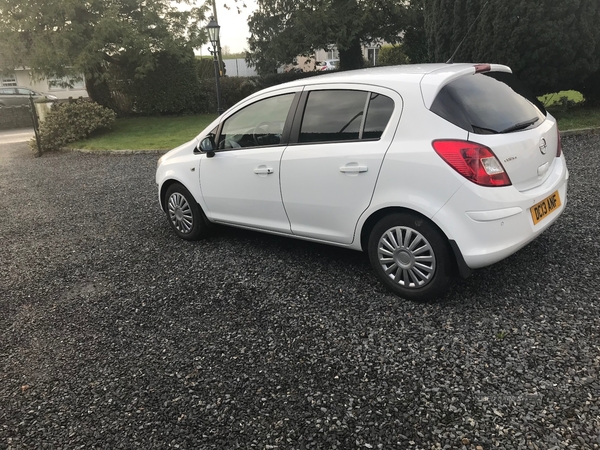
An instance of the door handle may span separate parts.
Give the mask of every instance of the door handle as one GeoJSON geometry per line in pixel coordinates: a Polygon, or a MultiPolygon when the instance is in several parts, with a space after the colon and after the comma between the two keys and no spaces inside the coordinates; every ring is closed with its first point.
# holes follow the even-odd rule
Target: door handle
{"type": "Polygon", "coordinates": [[[344,166],[340,167],[340,172],[345,173],[358,173],[365,172],[369,171],[367,166],[357,165],[347,165],[349,166],[344,166]]]}
{"type": "Polygon", "coordinates": [[[261,166],[259,167],[254,169],[254,173],[260,175],[267,174],[271,174],[273,173],[273,169],[269,167],[261,166]]]}

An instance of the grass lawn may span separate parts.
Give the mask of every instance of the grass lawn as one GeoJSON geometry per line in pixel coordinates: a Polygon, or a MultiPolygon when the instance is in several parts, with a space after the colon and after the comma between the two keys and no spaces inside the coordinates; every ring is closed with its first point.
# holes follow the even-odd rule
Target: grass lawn
{"type": "Polygon", "coordinates": [[[158,117],[141,117],[117,119],[111,130],[95,134],[85,140],[72,143],[68,146],[73,148],[97,150],[128,149],[134,150],[159,149],[171,149],[192,139],[198,134],[216,118],[216,114],[209,115],[172,116],[158,117]]]}
{"type": "Polygon", "coordinates": [[[578,106],[565,110],[550,108],[549,111],[558,121],[559,129],[563,131],[586,128],[596,128],[600,127],[600,108],[594,108],[582,106],[578,106]]]}

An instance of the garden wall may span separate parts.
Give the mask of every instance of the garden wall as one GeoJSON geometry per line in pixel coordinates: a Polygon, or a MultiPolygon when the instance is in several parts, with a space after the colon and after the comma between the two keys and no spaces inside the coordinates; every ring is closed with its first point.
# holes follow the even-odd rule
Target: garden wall
{"type": "Polygon", "coordinates": [[[0,130],[5,130],[21,128],[29,128],[33,127],[31,114],[29,106],[16,106],[12,107],[4,107],[0,108],[0,130]]]}

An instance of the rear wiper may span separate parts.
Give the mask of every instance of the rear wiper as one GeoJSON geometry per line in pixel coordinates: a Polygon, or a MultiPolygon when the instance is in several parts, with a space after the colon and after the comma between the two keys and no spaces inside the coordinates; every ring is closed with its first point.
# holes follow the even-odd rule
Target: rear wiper
{"type": "Polygon", "coordinates": [[[473,127],[473,132],[477,134],[496,134],[499,132],[498,131],[493,129],[481,127],[477,125],[473,124],[471,124],[472,129],[473,127]]]}
{"type": "Polygon", "coordinates": [[[539,117],[535,117],[526,121],[518,123],[503,130],[498,133],[502,134],[503,133],[507,133],[524,129],[536,123],[539,119],[539,117]]]}

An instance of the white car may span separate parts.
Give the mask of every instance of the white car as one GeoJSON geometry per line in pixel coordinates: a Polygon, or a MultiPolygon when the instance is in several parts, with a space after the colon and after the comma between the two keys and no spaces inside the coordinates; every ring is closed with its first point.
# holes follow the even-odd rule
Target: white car
{"type": "Polygon", "coordinates": [[[315,66],[315,70],[320,71],[328,71],[335,70],[339,69],[339,60],[337,59],[329,59],[331,60],[326,60],[321,62],[317,62],[315,66]]]}
{"type": "Polygon", "coordinates": [[[336,73],[274,86],[252,95],[226,111],[194,139],[160,157],[156,174],[159,202],[177,236],[190,240],[206,236],[209,223],[224,224],[365,251],[378,277],[394,293],[411,300],[427,300],[443,294],[454,275],[468,276],[472,270],[493,264],[521,249],[556,221],[566,206],[568,171],[562,151],[556,120],[525,92],[506,66],[483,64],[436,64],[377,68],[336,73]]]}

